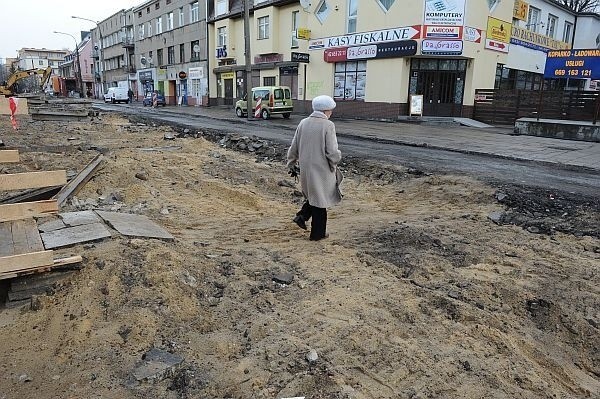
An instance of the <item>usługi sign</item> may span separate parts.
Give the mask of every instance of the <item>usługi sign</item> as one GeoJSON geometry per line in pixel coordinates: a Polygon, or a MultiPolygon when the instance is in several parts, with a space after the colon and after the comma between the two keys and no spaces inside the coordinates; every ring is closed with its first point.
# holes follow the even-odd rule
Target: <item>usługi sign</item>
{"type": "Polygon", "coordinates": [[[415,55],[417,51],[417,42],[414,40],[407,40],[403,41],[384,43],[374,45],[350,47],[345,48],[329,49],[325,50],[324,55],[324,61],[329,63],[336,62],[340,62],[348,60],[354,60],[375,59],[401,57],[415,55]]]}
{"type": "Polygon", "coordinates": [[[585,79],[589,78],[595,80],[600,78],[600,49],[574,49],[570,50],[548,51],[547,56],[544,74],[544,78],[572,78],[585,79]]]}

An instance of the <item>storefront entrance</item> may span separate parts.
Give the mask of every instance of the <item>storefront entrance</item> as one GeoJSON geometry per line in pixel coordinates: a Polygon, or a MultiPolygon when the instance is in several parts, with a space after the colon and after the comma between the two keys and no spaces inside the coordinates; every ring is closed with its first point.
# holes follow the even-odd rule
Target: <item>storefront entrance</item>
{"type": "Polygon", "coordinates": [[[467,60],[445,59],[412,59],[411,65],[409,94],[423,94],[423,116],[461,116],[463,99],[465,75],[467,60]]]}

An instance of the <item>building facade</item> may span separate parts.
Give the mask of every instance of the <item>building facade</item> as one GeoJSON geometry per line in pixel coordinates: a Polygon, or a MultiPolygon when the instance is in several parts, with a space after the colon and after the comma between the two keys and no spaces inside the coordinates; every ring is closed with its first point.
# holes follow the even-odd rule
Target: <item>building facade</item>
{"type": "Polygon", "coordinates": [[[168,104],[197,105],[207,105],[208,81],[206,77],[207,69],[207,46],[206,1],[170,0],[150,0],[133,9],[135,20],[135,64],[138,69],[136,88],[140,97],[157,89],[164,96],[168,104]]]}
{"type": "Polygon", "coordinates": [[[44,69],[50,66],[53,74],[59,74],[59,65],[63,62],[65,57],[69,54],[69,50],[49,50],[44,48],[40,49],[30,48],[23,48],[18,51],[18,64],[17,68],[20,70],[35,69],[44,69]]]}
{"type": "Polygon", "coordinates": [[[60,95],[66,96],[70,93],[76,93],[82,97],[91,97],[94,90],[94,79],[93,68],[92,49],[93,45],[90,32],[81,32],[82,41],[77,44],[77,48],[78,54],[74,51],[67,55],[59,66],[59,79],[57,83],[59,90],[54,90],[60,95]],[[77,81],[78,77],[77,72],[80,68],[81,72],[82,86],[83,92],[79,93],[80,89],[77,81]]]}

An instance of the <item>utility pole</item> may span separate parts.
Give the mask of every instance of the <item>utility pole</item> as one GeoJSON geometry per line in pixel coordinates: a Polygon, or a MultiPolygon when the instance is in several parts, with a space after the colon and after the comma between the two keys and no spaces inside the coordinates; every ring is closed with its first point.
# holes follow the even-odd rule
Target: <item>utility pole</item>
{"type": "Polygon", "coordinates": [[[251,77],[252,69],[251,59],[250,44],[250,20],[249,16],[250,0],[244,0],[244,24],[245,46],[245,84],[246,88],[247,110],[247,119],[250,120],[254,119],[254,110],[252,104],[253,102],[251,77]]]}

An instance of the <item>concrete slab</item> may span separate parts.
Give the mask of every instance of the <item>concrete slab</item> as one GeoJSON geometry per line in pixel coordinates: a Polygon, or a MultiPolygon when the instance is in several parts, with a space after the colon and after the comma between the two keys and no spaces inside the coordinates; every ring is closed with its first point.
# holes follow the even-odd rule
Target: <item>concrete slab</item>
{"type": "Polygon", "coordinates": [[[57,220],[53,220],[42,223],[38,225],[38,230],[41,232],[48,232],[58,230],[67,227],[64,222],[60,219],[55,219],[57,220]]]}
{"type": "Polygon", "coordinates": [[[174,237],[167,231],[152,221],[147,217],[143,215],[101,211],[96,211],[97,214],[112,227],[120,233],[126,236],[138,237],[155,238],[167,240],[174,240],[174,237]]]}
{"type": "Polygon", "coordinates": [[[95,212],[88,210],[89,211],[69,212],[59,214],[63,222],[67,225],[72,227],[76,226],[97,223],[101,222],[101,221],[95,212]]]}
{"type": "Polygon", "coordinates": [[[86,242],[99,240],[105,238],[111,237],[111,234],[103,223],[100,222],[91,224],[69,227],[63,229],[42,233],[41,236],[45,248],[49,249],[69,246],[75,244],[86,242]]]}
{"type": "Polygon", "coordinates": [[[454,120],[462,125],[471,127],[482,128],[491,128],[494,126],[487,124],[468,118],[454,118],[454,120]]]}

